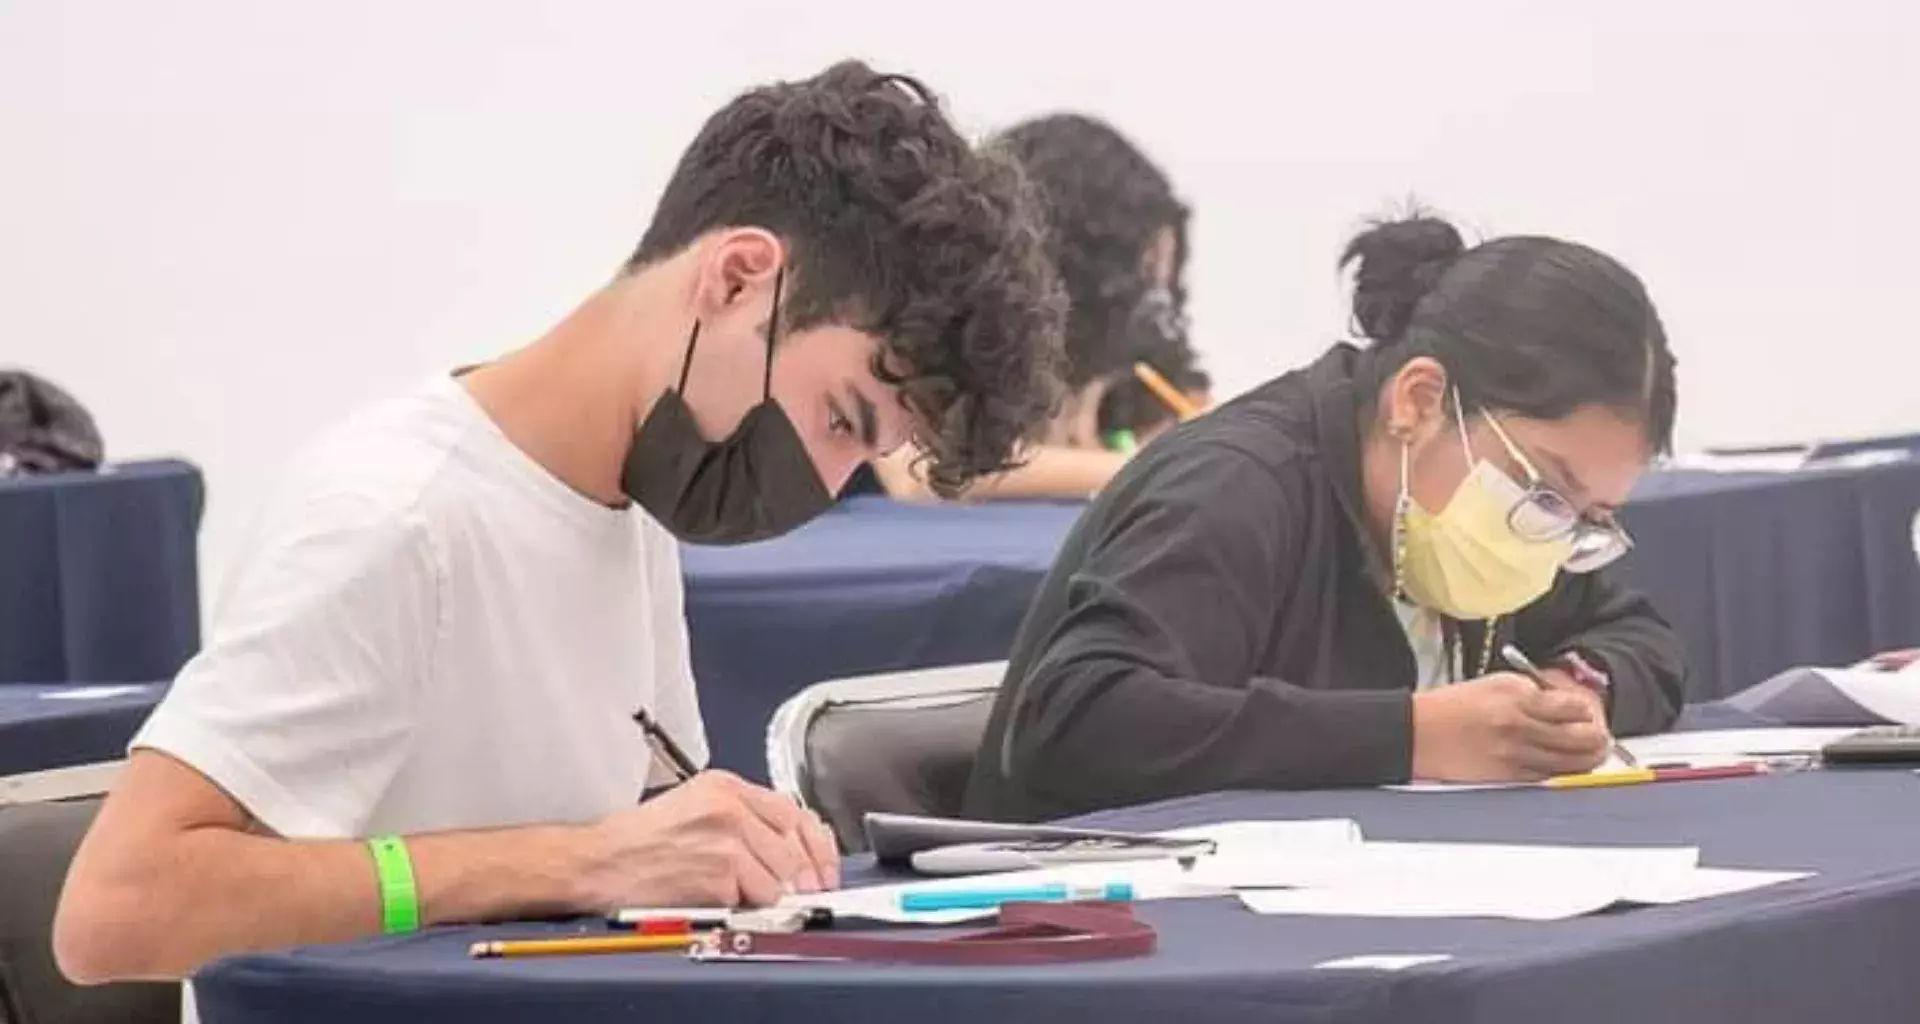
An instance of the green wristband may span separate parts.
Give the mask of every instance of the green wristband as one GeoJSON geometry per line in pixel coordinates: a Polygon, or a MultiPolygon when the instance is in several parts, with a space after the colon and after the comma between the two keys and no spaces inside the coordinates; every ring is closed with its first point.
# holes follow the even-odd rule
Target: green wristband
{"type": "Polygon", "coordinates": [[[418,930],[420,925],[418,891],[409,853],[403,840],[396,836],[382,836],[369,839],[366,844],[372,856],[376,868],[382,912],[383,930],[386,935],[408,934],[418,930]]]}

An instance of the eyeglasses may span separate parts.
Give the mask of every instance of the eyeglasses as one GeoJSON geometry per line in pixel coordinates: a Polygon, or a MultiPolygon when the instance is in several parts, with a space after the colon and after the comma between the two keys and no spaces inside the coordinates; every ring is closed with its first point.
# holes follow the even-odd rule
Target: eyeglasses
{"type": "Polygon", "coordinates": [[[1582,515],[1574,504],[1562,494],[1546,484],[1534,464],[1507,434],[1493,415],[1482,408],[1482,415],[1494,433],[1528,477],[1525,493],[1508,511],[1507,526],[1524,540],[1543,542],[1571,539],[1571,551],[1562,566],[1567,572],[1590,573],[1605,567],[1626,554],[1634,546],[1631,537],[1610,517],[1600,522],[1582,515]]]}

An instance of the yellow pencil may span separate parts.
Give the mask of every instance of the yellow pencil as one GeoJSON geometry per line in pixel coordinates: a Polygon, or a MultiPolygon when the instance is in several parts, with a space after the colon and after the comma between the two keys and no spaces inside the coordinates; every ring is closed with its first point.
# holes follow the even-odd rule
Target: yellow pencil
{"type": "Polygon", "coordinates": [[[469,955],[474,958],[505,958],[564,955],[583,955],[673,951],[686,951],[697,939],[690,935],[624,935],[566,937],[547,939],[505,940],[475,942],[470,946],[469,955]]]}
{"type": "Polygon", "coordinates": [[[1564,789],[1589,788],[1640,784],[1658,781],[1659,775],[1648,768],[1622,771],[1555,776],[1545,780],[1542,785],[1549,788],[1564,789]]]}
{"type": "Polygon", "coordinates": [[[1136,362],[1133,368],[1135,376],[1183,421],[1199,415],[1202,410],[1186,395],[1174,386],[1154,368],[1145,362],[1136,362]]]}

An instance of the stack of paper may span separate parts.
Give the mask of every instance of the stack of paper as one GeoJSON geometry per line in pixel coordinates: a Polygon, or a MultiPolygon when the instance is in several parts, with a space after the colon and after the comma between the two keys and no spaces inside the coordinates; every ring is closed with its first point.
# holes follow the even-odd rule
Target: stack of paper
{"type": "MultiPolygon", "coordinates": [[[[954,923],[994,917],[995,910],[902,911],[900,897],[905,892],[932,892],[974,889],[989,885],[994,889],[1023,888],[1053,884],[1088,885],[1122,882],[1132,885],[1136,901],[1229,895],[1228,887],[1199,881],[1177,861],[1162,857],[1135,861],[1114,861],[978,876],[963,876],[845,890],[826,894],[790,897],[783,905],[829,908],[838,916],[893,922],[954,923]]],[[[1357,824],[1345,819],[1292,821],[1238,821],[1166,831],[1161,836],[1211,838],[1216,844],[1216,855],[1248,859],[1296,856],[1335,857],[1361,848],[1362,836],[1357,824]]]]}
{"type": "Polygon", "coordinates": [[[1219,852],[1186,865],[1167,859],[1101,863],[871,887],[790,899],[793,906],[826,906],[840,916],[939,925],[992,917],[995,910],[902,911],[900,897],[907,892],[1024,888],[1052,884],[1080,885],[1131,884],[1137,901],[1237,894],[1246,906],[1260,913],[1388,917],[1490,917],[1543,921],[1586,915],[1620,904],[1667,904],[1730,894],[1806,877],[1806,873],[1702,868],[1696,847],[1585,847],[1503,844],[1365,841],[1353,822],[1335,821],[1243,821],[1178,830],[1162,834],[1212,838],[1219,852]]]}

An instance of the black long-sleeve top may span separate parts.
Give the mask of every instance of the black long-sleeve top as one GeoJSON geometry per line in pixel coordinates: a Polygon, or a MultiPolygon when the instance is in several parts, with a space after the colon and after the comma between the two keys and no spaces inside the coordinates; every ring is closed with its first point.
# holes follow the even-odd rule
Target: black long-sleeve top
{"type": "MultiPolygon", "coordinates": [[[[1343,343],[1303,370],[1283,376],[1154,442],[1109,485],[1072,530],[1022,625],[965,797],[968,815],[999,820],[1043,820],[1103,808],[1215,790],[1355,786],[1405,781],[1410,773],[1415,659],[1365,535],[1360,460],[1364,400],[1353,380],[1364,353],[1343,343]]],[[[1616,734],[1630,735],[1668,728],[1681,706],[1685,668],[1678,639],[1643,598],[1596,574],[1561,574],[1548,594],[1497,625],[1495,644],[1512,641],[1539,659],[1576,650],[1612,677],[1607,713],[1616,734]]],[[[1449,624],[1469,666],[1479,664],[1486,639],[1482,624],[1449,624]]]]}

